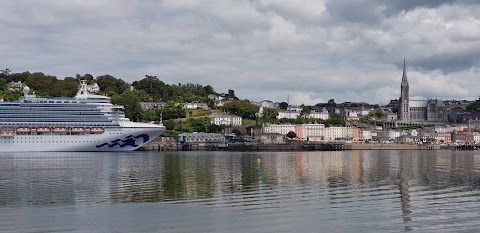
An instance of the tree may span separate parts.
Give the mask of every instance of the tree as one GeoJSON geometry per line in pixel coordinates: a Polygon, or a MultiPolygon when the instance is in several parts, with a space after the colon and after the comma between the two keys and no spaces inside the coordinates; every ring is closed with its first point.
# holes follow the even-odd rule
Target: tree
{"type": "Polygon", "coordinates": [[[126,117],[131,119],[133,121],[142,121],[143,119],[143,114],[138,97],[132,92],[130,90],[126,90],[126,91],[119,95],[116,95],[112,96],[112,103],[115,104],[123,105],[125,108],[125,113],[126,117]]]}
{"type": "Polygon", "coordinates": [[[283,110],[286,110],[288,107],[288,103],[284,102],[280,102],[282,103],[279,103],[279,108],[283,110]]]}
{"type": "Polygon", "coordinates": [[[0,70],[1,73],[6,76],[10,75],[11,71],[11,70],[7,68],[3,70],[0,70]]]}
{"type": "Polygon", "coordinates": [[[376,117],[374,118],[379,119],[385,117],[386,115],[382,109],[381,108],[377,108],[368,113],[368,115],[371,117],[376,117]]]}
{"type": "Polygon", "coordinates": [[[162,99],[162,97],[166,91],[166,87],[165,83],[160,80],[155,76],[145,75],[145,78],[139,81],[135,81],[132,85],[138,90],[143,90],[153,97],[158,100],[162,99]]]}
{"type": "Polygon", "coordinates": [[[480,112],[480,97],[479,99],[470,104],[466,106],[466,109],[470,111],[480,112]]]}
{"type": "Polygon", "coordinates": [[[117,94],[122,94],[125,90],[129,89],[129,84],[124,81],[120,79],[118,79],[110,75],[106,74],[106,75],[99,76],[96,78],[96,82],[100,88],[101,91],[106,92],[111,91],[116,93],[117,94]]]}
{"type": "Polygon", "coordinates": [[[335,99],[330,99],[327,104],[329,105],[327,106],[331,106],[336,107],[337,105],[334,100],[335,99]]]}
{"type": "Polygon", "coordinates": [[[303,104],[302,109],[300,115],[303,116],[305,116],[311,113],[312,109],[312,107],[310,106],[304,106],[303,104]]]}
{"type": "Polygon", "coordinates": [[[166,130],[174,130],[174,129],[176,125],[177,124],[175,120],[171,119],[168,120],[164,121],[163,120],[163,124],[166,128],[166,130]]]}
{"type": "Polygon", "coordinates": [[[77,74],[76,75],[77,82],[80,82],[80,80],[86,80],[87,84],[92,84],[94,79],[92,75],[90,74],[86,74],[82,76],[83,75],[77,74]]]}
{"type": "Polygon", "coordinates": [[[207,95],[213,94],[217,94],[214,90],[212,86],[208,85],[204,87],[204,91],[205,91],[207,95]]]}
{"type": "Polygon", "coordinates": [[[295,132],[293,131],[289,131],[286,136],[291,139],[296,137],[297,136],[295,132]]]}
{"type": "Polygon", "coordinates": [[[328,125],[340,125],[344,126],[345,125],[345,121],[343,117],[339,114],[334,112],[330,112],[329,115],[329,119],[325,120],[325,124],[328,125]]]}
{"type": "Polygon", "coordinates": [[[208,128],[208,132],[213,133],[218,133],[223,132],[221,131],[227,127],[223,125],[210,124],[207,128],[208,128]]]}
{"type": "Polygon", "coordinates": [[[278,110],[273,108],[264,108],[264,113],[263,113],[264,115],[263,116],[265,121],[267,122],[271,122],[272,120],[277,118],[278,114],[278,110]]]}
{"type": "Polygon", "coordinates": [[[256,114],[259,110],[259,106],[256,105],[247,100],[237,100],[225,104],[223,107],[228,113],[250,119],[255,119],[256,114]]]}
{"type": "Polygon", "coordinates": [[[29,86],[31,90],[35,91],[38,95],[47,97],[52,96],[54,91],[53,88],[55,84],[58,80],[55,76],[46,75],[40,72],[36,72],[29,75],[27,80],[28,86],[29,86]]]}
{"type": "Polygon", "coordinates": [[[239,100],[235,95],[234,90],[228,90],[228,98],[235,100],[239,100]]]}

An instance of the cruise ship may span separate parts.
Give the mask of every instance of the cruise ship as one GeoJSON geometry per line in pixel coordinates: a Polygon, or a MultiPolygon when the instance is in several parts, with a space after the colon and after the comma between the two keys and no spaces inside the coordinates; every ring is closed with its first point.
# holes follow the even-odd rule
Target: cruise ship
{"type": "Polygon", "coordinates": [[[30,93],[29,87],[23,88],[23,96],[16,102],[0,102],[0,152],[29,152],[52,151],[130,151],[136,149],[158,137],[166,128],[162,125],[147,123],[133,122],[126,118],[123,111],[125,107],[112,104],[109,97],[91,93],[85,80],[81,80],[76,97],[66,98],[42,98],[30,93]]]}

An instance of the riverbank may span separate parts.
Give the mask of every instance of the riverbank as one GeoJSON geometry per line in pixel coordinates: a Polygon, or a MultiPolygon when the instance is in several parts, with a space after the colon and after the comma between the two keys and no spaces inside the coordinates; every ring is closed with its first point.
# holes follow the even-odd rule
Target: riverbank
{"type": "Polygon", "coordinates": [[[420,144],[403,144],[391,143],[387,144],[375,143],[356,143],[334,142],[316,142],[304,143],[296,142],[285,144],[270,144],[248,143],[187,143],[181,144],[177,143],[175,139],[171,138],[160,138],[140,148],[139,150],[148,151],[216,151],[220,150],[227,151],[325,151],[348,150],[427,150],[456,149],[448,147],[441,147],[440,145],[420,144]]]}

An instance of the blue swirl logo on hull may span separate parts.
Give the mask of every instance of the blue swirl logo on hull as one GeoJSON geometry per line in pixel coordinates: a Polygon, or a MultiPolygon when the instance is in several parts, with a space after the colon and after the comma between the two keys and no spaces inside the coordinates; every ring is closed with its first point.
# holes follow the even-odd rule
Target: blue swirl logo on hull
{"type": "Polygon", "coordinates": [[[136,139],[141,138],[143,139],[143,143],[145,143],[149,140],[149,136],[146,134],[142,134],[135,136],[131,135],[127,136],[124,140],[120,139],[118,139],[111,141],[111,145],[110,143],[105,143],[97,145],[96,146],[97,148],[101,148],[102,147],[107,146],[110,148],[117,146],[123,147],[128,146],[136,147],[140,146],[136,144],[136,139]]]}

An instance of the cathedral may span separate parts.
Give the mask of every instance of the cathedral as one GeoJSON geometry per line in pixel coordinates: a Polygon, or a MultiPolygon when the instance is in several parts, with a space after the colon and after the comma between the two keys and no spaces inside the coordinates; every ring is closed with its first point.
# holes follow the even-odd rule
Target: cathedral
{"type": "Polygon", "coordinates": [[[445,105],[443,101],[434,99],[422,100],[409,100],[409,87],[406,69],[405,58],[404,60],[402,81],[401,84],[401,92],[399,100],[398,120],[403,123],[443,123],[447,121],[447,110],[445,105]]]}

